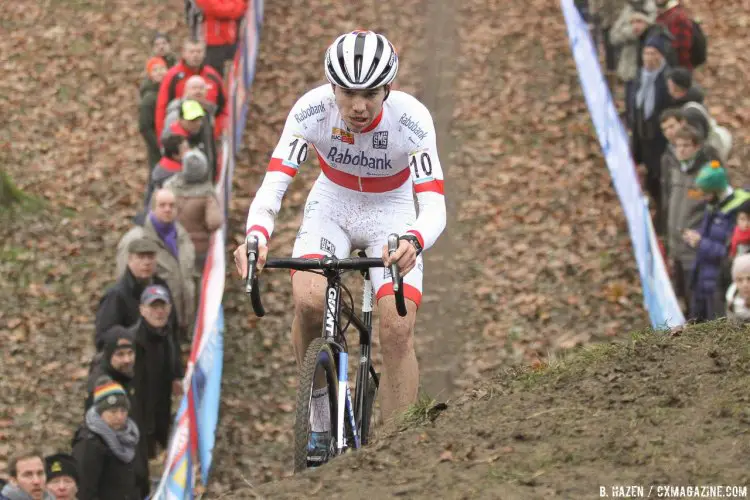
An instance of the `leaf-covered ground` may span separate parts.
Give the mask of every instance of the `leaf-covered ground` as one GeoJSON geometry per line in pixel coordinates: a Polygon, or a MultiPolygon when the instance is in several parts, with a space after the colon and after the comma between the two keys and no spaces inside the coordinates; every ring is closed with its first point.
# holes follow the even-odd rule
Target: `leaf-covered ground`
{"type": "MultiPolygon", "coordinates": [[[[364,26],[385,33],[396,44],[401,58],[400,88],[420,96],[434,110],[452,217],[444,239],[426,257],[426,293],[416,336],[425,387],[442,399],[511,365],[535,363],[557,349],[616,337],[647,324],[624,220],[594,139],[558,8],[542,0],[471,0],[447,3],[440,0],[364,3],[312,0],[267,3],[257,73],[243,151],[239,155],[231,214],[232,233],[240,237],[245,214],[291,105],[305,90],[323,81],[321,61],[325,46],[340,32],[364,26]]],[[[51,0],[7,4],[1,20],[0,65],[8,77],[0,80],[0,99],[8,125],[0,130],[0,163],[24,190],[47,201],[42,211],[3,215],[0,293],[0,463],[22,444],[37,443],[47,451],[65,447],[81,417],[86,366],[92,352],[93,314],[102,291],[114,278],[113,248],[139,205],[146,176],[145,151],[137,129],[137,92],[152,30],[183,34],[181,2],[51,0]]],[[[287,273],[267,273],[263,295],[269,315],[257,321],[237,283],[230,278],[225,297],[227,322],[224,384],[214,472],[209,492],[213,497],[290,475],[295,368],[288,338],[290,287],[287,273]]],[[[746,0],[713,1],[697,5],[710,37],[710,61],[697,78],[708,90],[709,109],[735,133],[735,156],[730,164],[742,184],[748,177],[746,149],[750,104],[743,87],[748,75],[748,54],[743,48],[750,6],[746,0]]],[[[318,171],[311,164],[301,171],[287,196],[271,249],[277,255],[290,252],[307,192],[318,171]]],[[[471,400],[451,414],[478,429],[485,416],[471,400]]],[[[389,481],[405,468],[383,466],[389,481]]],[[[433,459],[435,447],[412,460],[433,459]]],[[[462,442],[462,428],[455,425],[455,442],[462,442]]],[[[546,409],[529,405],[529,414],[546,409]]],[[[377,447],[365,457],[380,457],[377,447]]]]}

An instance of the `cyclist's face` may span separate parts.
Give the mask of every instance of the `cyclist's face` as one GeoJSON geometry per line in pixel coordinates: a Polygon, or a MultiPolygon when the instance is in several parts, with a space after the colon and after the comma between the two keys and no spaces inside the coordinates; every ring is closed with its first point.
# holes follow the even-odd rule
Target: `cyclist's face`
{"type": "Polygon", "coordinates": [[[128,261],[128,267],[137,280],[138,279],[143,280],[151,278],[154,274],[156,269],[156,253],[137,253],[135,254],[129,254],[128,261]]]}
{"type": "Polygon", "coordinates": [[[369,90],[350,90],[334,86],[334,90],[336,103],[344,121],[351,132],[360,132],[368,126],[381,111],[386,93],[385,86],[369,90]]]}

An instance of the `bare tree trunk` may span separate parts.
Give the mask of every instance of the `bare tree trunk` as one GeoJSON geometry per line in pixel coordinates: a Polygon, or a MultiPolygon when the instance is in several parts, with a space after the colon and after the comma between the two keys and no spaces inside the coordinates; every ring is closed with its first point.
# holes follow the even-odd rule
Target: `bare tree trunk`
{"type": "Polygon", "coordinates": [[[0,206],[4,206],[6,207],[20,202],[25,199],[24,193],[14,185],[9,175],[4,171],[0,169],[0,206]]]}

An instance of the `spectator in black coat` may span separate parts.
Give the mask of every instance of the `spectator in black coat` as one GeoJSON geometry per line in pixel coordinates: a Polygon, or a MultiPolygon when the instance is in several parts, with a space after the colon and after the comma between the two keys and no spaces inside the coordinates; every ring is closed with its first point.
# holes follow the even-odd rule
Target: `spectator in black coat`
{"type": "Polygon", "coordinates": [[[681,67],[677,67],[669,70],[667,76],[667,85],[668,91],[673,101],[672,107],[680,107],[689,102],[695,102],[702,104],[704,100],[704,91],[693,80],[691,72],[685,68],[681,67]]]}
{"type": "Polygon", "coordinates": [[[137,455],[140,435],[136,423],[127,416],[130,406],[128,397],[123,387],[107,377],[101,377],[95,390],[94,405],[86,413],[84,425],[80,428],[73,440],[73,455],[77,461],[81,478],[79,500],[139,500],[143,498],[141,484],[148,481],[147,471],[142,468],[144,462],[137,455]]]}
{"type": "MultiPolygon", "coordinates": [[[[94,393],[97,380],[106,375],[116,382],[122,385],[128,394],[132,408],[134,404],[135,394],[135,388],[131,386],[135,365],[135,344],[133,331],[121,325],[114,325],[103,336],[103,349],[95,355],[92,361],[87,386],[88,394],[84,408],[85,412],[93,405],[94,393]]],[[[131,418],[135,417],[131,413],[131,418]]],[[[140,423],[136,419],[136,424],[140,423]]]]}
{"type": "MultiPolygon", "coordinates": [[[[115,325],[119,325],[127,327],[134,325],[140,317],[140,297],[144,289],[150,285],[155,284],[168,288],[166,281],[156,275],[156,254],[159,248],[153,240],[146,238],[140,238],[131,242],[128,246],[127,265],[123,274],[117,283],[108,290],[100,301],[95,320],[95,343],[97,351],[101,351],[104,343],[103,338],[105,332],[115,325]]],[[[177,319],[175,314],[172,320],[176,323],[177,319]]]]}
{"type": "Polygon", "coordinates": [[[632,108],[634,113],[632,136],[632,150],[634,159],[642,175],[645,168],[645,188],[652,199],[657,214],[662,213],[661,178],[661,158],[667,147],[667,140],[663,134],[660,124],[661,113],[671,105],[671,98],[668,92],[665,73],[668,67],[664,55],[664,38],[658,37],[649,40],[643,50],[644,65],[641,69],[633,98],[632,108]]]}
{"type": "Polygon", "coordinates": [[[141,449],[147,452],[149,459],[157,456],[156,443],[166,448],[168,442],[171,419],[171,398],[173,391],[177,396],[182,394],[181,380],[184,374],[173,326],[169,319],[172,308],[171,298],[166,287],[153,285],[146,288],[142,294],[140,307],[141,319],[133,328],[136,346],[136,361],[132,385],[138,395],[137,403],[132,412],[136,421],[143,422],[141,449]]]}
{"type": "Polygon", "coordinates": [[[57,454],[45,457],[46,485],[48,492],[54,495],[55,500],[76,500],[79,479],[76,461],[71,455],[63,453],[57,454]]]}

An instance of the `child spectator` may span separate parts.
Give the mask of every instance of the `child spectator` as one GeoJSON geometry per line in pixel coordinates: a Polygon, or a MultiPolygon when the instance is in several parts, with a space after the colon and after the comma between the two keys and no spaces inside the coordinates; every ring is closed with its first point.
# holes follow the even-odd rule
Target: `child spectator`
{"type": "MultiPolygon", "coordinates": [[[[690,285],[696,254],[695,249],[687,244],[683,239],[684,230],[697,228],[702,219],[705,208],[705,202],[697,196],[691,196],[690,192],[695,185],[695,181],[700,168],[709,163],[702,148],[702,140],[698,131],[689,126],[685,126],[674,132],[672,148],[675,162],[665,161],[662,166],[669,166],[667,177],[667,253],[672,273],[673,284],[677,296],[683,299],[686,305],[690,304],[690,285]]],[[[679,111],[667,110],[663,115],[663,124],[673,121],[679,116],[679,111]]]]}
{"type": "Polygon", "coordinates": [[[95,390],[94,405],[86,412],[84,425],[80,427],[73,441],[73,455],[76,459],[81,479],[79,498],[83,500],[96,500],[100,499],[117,500],[126,500],[140,498],[139,483],[148,480],[146,472],[141,465],[146,463],[136,457],[140,434],[136,424],[128,416],[130,403],[124,388],[107,377],[101,377],[95,390]]]}
{"type": "Polygon", "coordinates": [[[737,257],[734,261],[732,267],[732,276],[733,282],[727,291],[726,298],[727,307],[726,312],[728,318],[745,322],[750,321],[750,289],[750,254],[745,254],[737,257]]]}
{"type": "Polygon", "coordinates": [[[154,57],[160,57],[166,62],[167,68],[173,67],[177,62],[177,56],[172,52],[171,45],[171,41],[169,37],[166,33],[157,32],[152,39],[152,53],[154,57]]]}
{"type": "Polygon", "coordinates": [[[139,130],[146,144],[148,157],[149,173],[151,172],[161,157],[159,146],[159,142],[156,135],[155,116],[156,101],[158,96],[159,86],[167,71],[167,64],[163,58],[159,57],[152,57],[147,63],[146,67],[147,75],[146,79],[142,83],[140,89],[139,122],[139,130]]]}
{"type": "Polygon", "coordinates": [[[728,180],[726,169],[716,160],[701,168],[695,182],[701,196],[707,203],[703,218],[698,230],[686,229],[683,234],[683,240],[692,248],[696,249],[696,258],[690,283],[692,295],[690,317],[699,322],[712,320],[724,311],[725,290],[720,283],[721,268],[727,257],[729,244],[735,225],[737,208],[750,199],[750,194],[741,189],[733,189],[728,180]]]}
{"type": "Polygon", "coordinates": [[[188,232],[195,247],[196,261],[195,270],[197,277],[201,275],[208,250],[211,234],[222,225],[223,218],[218,201],[215,195],[214,187],[209,176],[209,171],[206,157],[199,150],[191,150],[185,157],[182,171],[172,177],[165,183],[165,187],[172,190],[175,194],[177,201],[178,220],[188,232]]]}
{"type": "Polygon", "coordinates": [[[737,223],[732,238],[729,255],[733,258],[743,255],[750,252],[750,202],[744,202],[737,210],[737,223]]]}
{"type": "Polygon", "coordinates": [[[152,193],[157,189],[161,188],[168,178],[182,170],[182,160],[190,149],[187,137],[180,135],[172,135],[164,139],[163,144],[163,157],[161,158],[151,174],[148,185],[144,202],[145,210],[148,210],[150,204],[152,193]]]}

